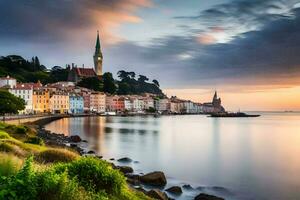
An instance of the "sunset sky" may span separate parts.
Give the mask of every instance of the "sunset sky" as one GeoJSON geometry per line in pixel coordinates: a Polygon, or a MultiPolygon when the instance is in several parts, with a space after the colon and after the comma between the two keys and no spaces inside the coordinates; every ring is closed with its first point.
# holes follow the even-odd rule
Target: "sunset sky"
{"type": "Polygon", "coordinates": [[[56,65],[64,66],[73,63],[93,67],[92,55],[94,51],[96,33],[99,28],[104,56],[104,71],[109,71],[115,73],[120,70],[134,71],[138,74],[145,74],[151,79],[158,79],[165,92],[169,95],[174,95],[199,102],[210,101],[214,90],[218,90],[225,107],[233,111],[240,109],[245,110],[300,110],[300,0],[146,0],[53,0],[49,1],[31,0],[0,0],[0,55],[18,54],[28,59],[33,56],[38,56],[43,64],[50,68],[56,65]]]}

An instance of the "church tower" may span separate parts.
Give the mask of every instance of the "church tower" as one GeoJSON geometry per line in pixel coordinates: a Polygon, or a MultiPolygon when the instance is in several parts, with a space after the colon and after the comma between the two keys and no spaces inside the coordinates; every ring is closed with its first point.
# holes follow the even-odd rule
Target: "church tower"
{"type": "Polygon", "coordinates": [[[97,38],[96,43],[94,57],[93,55],[94,61],[94,68],[97,75],[98,76],[102,76],[102,70],[103,56],[101,50],[99,35],[99,31],[97,31],[97,38]]]}

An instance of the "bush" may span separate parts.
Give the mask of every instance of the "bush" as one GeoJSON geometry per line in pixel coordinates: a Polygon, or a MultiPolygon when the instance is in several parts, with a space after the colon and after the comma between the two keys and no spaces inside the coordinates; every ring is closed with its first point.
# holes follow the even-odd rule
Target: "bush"
{"type": "Polygon", "coordinates": [[[104,190],[107,194],[120,195],[122,190],[126,184],[124,176],[119,173],[119,171],[112,169],[111,165],[104,161],[100,160],[96,158],[89,157],[85,157],[67,164],[63,164],[56,166],[57,172],[61,172],[67,170],[70,177],[72,178],[77,177],[80,184],[84,188],[89,191],[94,191],[98,192],[104,190]]]}
{"type": "Polygon", "coordinates": [[[9,134],[5,132],[0,130],[0,139],[6,139],[10,138],[9,134]]]}
{"type": "Polygon", "coordinates": [[[20,169],[22,164],[22,160],[12,155],[4,154],[0,154],[0,177],[4,176],[8,176],[16,174],[19,169],[20,169]]]}
{"type": "Polygon", "coordinates": [[[79,156],[79,155],[71,151],[64,149],[50,149],[43,151],[38,154],[36,158],[37,161],[43,163],[48,163],[65,162],[70,162],[77,159],[79,156]]]}
{"type": "Polygon", "coordinates": [[[15,129],[14,133],[17,134],[26,134],[27,130],[28,130],[27,127],[21,126],[17,126],[15,129]]]}
{"type": "Polygon", "coordinates": [[[26,143],[35,144],[39,145],[44,146],[44,142],[43,139],[40,138],[35,136],[36,137],[30,137],[24,142],[26,143]]]}

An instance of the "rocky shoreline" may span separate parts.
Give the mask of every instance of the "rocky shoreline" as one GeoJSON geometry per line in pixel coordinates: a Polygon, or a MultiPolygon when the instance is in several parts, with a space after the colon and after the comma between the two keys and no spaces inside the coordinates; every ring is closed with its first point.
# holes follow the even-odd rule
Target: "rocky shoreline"
{"type": "MultiPolygon", "coordinates": [[[[123,173],[127,180],[128,185],[133,189],[140,191],[152,198],[160,200],[167,200],[176,199],[172,197],[180,196],[186,190],[198,190],[189,185],[177,186],[173,186],[166,189],[167,181],[165,174],[161,171],[157,171],[146,174],[135,174],[133,168],[129,166],[118,166],[111,162],[115,159],[105,160],[110,163],[114,169],[116,169],[123,173]],[[151,188],[149,191],[144,188],[149,185],[151,188]]],[[[45,144],[50,146],[57,147],[62,147],[71,149],[77,152],[82,156],[94,156],[100,159],[103,159],[102,156],[97,155],[94,151],[84,148],[83,146],[87,146],[87,141],[83,140],[77,135],[73,136],[66,136],[62,134],[53,133],[45,129],[41,124],[45,124],[44,120],[37,128],[37,136],[43,139],[45,144]]],[[[219,197],[207,194],[201,192],[196,196],[195,195],[194,200],[224,200],[224,198],[219,197]]],[[[116,160],[123,164],[128,164],[133,162],[131,158],[126,157],[116,160]]]]}

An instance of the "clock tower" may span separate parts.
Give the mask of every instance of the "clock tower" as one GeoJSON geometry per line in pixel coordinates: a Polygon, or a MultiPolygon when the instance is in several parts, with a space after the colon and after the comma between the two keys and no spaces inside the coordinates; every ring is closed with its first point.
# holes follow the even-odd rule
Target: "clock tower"
{"type": "Polygon", "coordinates": [[[99,35],[99,31],[97,31],[97,38],[96,43],[94,57],[93,55],[94,61],[94,69],[97,75],[98,76],[102,76],[102,70],[103,56],[101,50],[99,35]]]}

